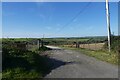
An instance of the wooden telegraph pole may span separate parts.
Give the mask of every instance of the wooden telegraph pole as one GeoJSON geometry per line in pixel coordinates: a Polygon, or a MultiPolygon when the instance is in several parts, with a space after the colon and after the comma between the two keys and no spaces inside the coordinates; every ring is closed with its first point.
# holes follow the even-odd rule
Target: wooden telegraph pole
{"type": "Polygon", "coordinates": [[[109,9],[109,5],[108,0],[106,0],[106,11],[107,23],[108,36],[108,45],[109,53],[111,50],[111,37],[110,24],[110,16],[109,9]]]}
{"type": "Polygon", "coordinates": [[[41,40],[39,38],[37,41],[38,49],[40,50],[41,45],[40,44],[41,40]]]}

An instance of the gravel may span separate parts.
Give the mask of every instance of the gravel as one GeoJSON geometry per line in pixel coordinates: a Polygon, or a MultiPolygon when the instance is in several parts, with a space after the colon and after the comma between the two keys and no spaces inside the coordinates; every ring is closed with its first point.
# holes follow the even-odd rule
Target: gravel
{"type": "Polygon", "coordinates": [[[50,51],[47,51],[51,54],[49,55],[52,60],[52,61],[49,62],[52,63],[52,68],[50,69],[52,69],[50,73],[45,76],[45,78],[118,78],[118,66],[111,64],[109,64],[109,63],[98,60],[92,57],[90,57],[79,52],[71,50],[57,49],[59,50],[55,49],[54,51],[54,49],[50,51]]]}

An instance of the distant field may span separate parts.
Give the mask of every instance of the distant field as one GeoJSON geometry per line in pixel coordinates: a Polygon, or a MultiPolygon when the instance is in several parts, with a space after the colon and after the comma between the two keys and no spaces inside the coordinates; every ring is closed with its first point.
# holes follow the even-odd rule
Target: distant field
{"type": "Polygon", "coordinates": [[[33,38],[3,38],[2,41],[29,41],[35,39],[33,38]]]}
{"type": "MultiPolygon", "coordinates": [[[[106,40],[106,37],[71,37],[69,38],[65,37],[63,38],[3,38],[3,41],[9,40],[18,41],[28,41],[40,39],[44,41],[50,42],[54,41],[58,42],[62,41],[60,42],[77,42],[75,41],[79,42],[83,42],[87,41],[91,42],[98,41],[102,41],[106,40]]],[[[0,40],[1,40],[1,39],[0,38],[0,40]]]]}
{"type": "Polygon", "coordinates": [[[87,39],[82,39],[78,38],[80,39],[69,38],[71,39],[67,38],[47,38],[43,40],[48,41],[86,41],[90,39],[85,38],[87,39]]]}
{"type": "Polygon", "coordinates": [[[0,37],[0,51],[2,48],[2,39],[0,37]]]}
{"type": "MultiPolygon", "coordinates": [[[[102,49],[105,43],[93,43],[89,44],[80,44],[80,48],[83,48],[93,50],[98,50],[102,49]]],[[[66,47],[76,47],[76,45],[63,45],[66,47]]]]}
{"type": "Polygon", "coordinates": [[[38,40],[39,39],[43,40],[44,44],[47,45],[57,45],[55,46],[59,45],[57,46],[62,45],[76,46],[75,45],[76,42],[80,42],[81,46],[80,44],[80,47],[83,48],[96,49],[94,50],[99,49],[101,49],[102,48],[104,44],[102,43],[104,42],[106,38],[104,37],[80,37],[82,38],[78,37],[73,37],[69,38],[65,37],[67,38],[3,38],[2,40],[3,42],[10,41],[14,41],[12,42],[17,41],[21,41],[30,42],[34,42],[38,40]],[[88,45],[87,43],[92,43],[88,45]],[[95,44],[96,43],[98,44],[95,44]]]}
{"type": "Polygon", "coordinates": [[[79,41],[83,42],[84,41],[88,41],[90,39],[71,39],[67,41],[79,41]]]}
{"type": "Polygon", "coordinates": [[[83,48],[94,50],[98,50],[102,49],[105,43],[94,43],[90,44],[81,44],[80,47],[83,48]]]}

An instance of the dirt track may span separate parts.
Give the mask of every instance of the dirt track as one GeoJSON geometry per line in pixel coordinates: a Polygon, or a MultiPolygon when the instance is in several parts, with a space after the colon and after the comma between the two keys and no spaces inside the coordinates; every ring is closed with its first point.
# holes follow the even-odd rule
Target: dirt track
{"type": "Polygon", "coordinates": [[[51,72],[47,75],[46,74],[45,78],[117,78],[118,76],[118,67],[114,65],[101,61],[98,60],[92,57],[87,56],[78,52],[70,50],[58,49],[54,49],[50,51],[47,52],[51,54],[49,55],[52,60],[50,62],[52,63],[52,67],[53,67],[51,72]]]}

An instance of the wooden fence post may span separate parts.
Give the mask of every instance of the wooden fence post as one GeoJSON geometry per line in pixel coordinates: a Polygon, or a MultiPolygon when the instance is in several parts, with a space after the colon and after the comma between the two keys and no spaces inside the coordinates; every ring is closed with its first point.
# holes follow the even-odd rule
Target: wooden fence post
{"type": "Polygon", "coordinates": [[[78,46],[76,41],[76,43],[76,49],[78,46]]]}
{"type": "Polygon", "coordinates": [[[88,41],[88,49],[90,49],[90,43],[88,41]]]}
{"type": "Polygon", "coordinates": [[[41,45],[40,44],[41,40],[39,38],[37,41],[38,49],[40,50],[41,45]]]}
{"type": "Polygon", "coordinates": [[[97,49],[96,46],[96,40],[95,43],[95,51],[97,49]]]}

